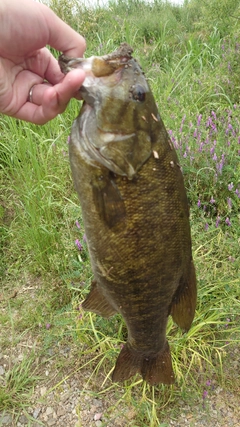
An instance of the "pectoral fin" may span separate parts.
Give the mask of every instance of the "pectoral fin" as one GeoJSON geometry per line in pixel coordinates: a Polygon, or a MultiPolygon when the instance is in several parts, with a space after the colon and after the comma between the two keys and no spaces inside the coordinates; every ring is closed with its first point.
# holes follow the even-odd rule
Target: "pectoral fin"
{"type": "Polygon", "coordinates": [[[82,307],[84,310],[93,312],[97,314],[107,318],[115,314],[117,312],[116,311],[106,299],[99,288],[98,288],[97,284],[94,280],[92,283],[90,292],[85,301],[83,302],[82,307]]]}
{"type": "Polygon", "coordinates": [[[97,210],[101,219],[105,221],[109,228],[112,228],[125,220],[126,212],[124,202],[118,189],[116,185],[111,179],[105,180],[104,184],[92,184],[93,198],[94,202],[97,210]]]}
{"type": "Polygon", "coordinates": [[[188,277],[183,277],[179,286],[173,299],[171,309],[171,314],[173,319],[182,330],[188,331],[192,323],[195,313],[197,292],[196,285],[196,280],[195,269],[192,261],[189,268],[188,277]]]}

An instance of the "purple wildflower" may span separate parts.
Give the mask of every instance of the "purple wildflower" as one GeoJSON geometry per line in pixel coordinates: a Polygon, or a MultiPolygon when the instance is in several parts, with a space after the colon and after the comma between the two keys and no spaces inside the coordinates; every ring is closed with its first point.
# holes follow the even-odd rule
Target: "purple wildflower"
{"type": "Polygon", "coordinates": [[[186,116],[185,114],[182,119],[182,124],[185,122],[186,116]]]}
{"type": "Polygon", "coordinates": [[[174,142],[174,146],[176,150],[177,149],[179,148],[179,145],[176,139],[174,142]]]}
{"type": "Polygon", "coordinates": [[[209,202],[212,204],[216,203],[215,202],[215,200],[212,195],[211,198],[209,202]]]}
{"type": "Polygon", "coordinates": [[[217,156],[215,152],[212,158],[214,161],[217,161],[217,156]]]}
{"type": "Polygon", "coordinates": [[[202,117],[201,113],[198,117],[197,122],[197,126],[200,126],[201,121],[202,117]]]}
{"type": "Polygon", "coordinates": [[[79,251],[82,251],[83,247],[79,240],[80,239],[76,239],[75,241],[75,245],[76,245],[79,251]]]}
{"type": "Polygon", "coordinates": [[[207,231],[209,227],[209,224],[207,223],[205,223],[205,231],[207,231]]]}
{"type": "Polygon", "coordinates": [[[234,186],[232,181],[229,185],[228,183],[228,189],[230,192],[233,188],[234,186]]]}
{"type": "Polygon", "coordinates": [[[223,167],[224,166],[225,156],[223,153],[222,156],[220,163],[219,161],[219,164],[216,165],[217,169],[217,170],[221,175],[223,167]]]}
{"type": "Polygon", "coordinates": [[[217,167],[217,171],[220,173],[218,174],[222,174],[223,162],[221,161],[216,165],[217,167]]]}
{"type": "Polygon", "coordinates": [[[206,382],[206,386],[210,386],[211,384],[211,380],[207,380],[206,382]]]}
{"type": "Polygon", "coordinates": [[[202,398],[205,399],[207,397],[208,393],[205,389],[203,392],[202,398]]]}
{"type": "Polygon", "coordinates": [[[197,204],[198,208],[202,207],[201,206],[201,202],[199,198],[197,204]]]}
{"type": "Polygon", "coordinates": [[[226,225],[231,226],[231,223],[229,217],[227,217],[225,221],[226,225]]]}
{"type": "Polygon", "coordinates": [[[51,324],[49,323],[46,324],[46,328],[48,331],[51,327],[51,324]]]}
{"type": "Polygon", "coordinates": [[[216,114],[213,110],[211,113],[214,118],[214,120],[217,120],[216,114]]]}
{"type": "Polygon", "coordinates": [[[78,221],[77,219],[75,223],[77,228],[80,229],[81,227],[80,223],[78,221]]]}
{"type": "Polygon", "coordinates": [[[240,192],[237,188],[235,191],[235,192],[238,197],[239,199],[240,197],[240,192]]]}
{"type": "Polygon", "coordinates": [[[211,119],[212,120],[210,116],[209,116],[206,123],[206,124],[207,129],[210,125],[211,123],[211,119]]]}
{"type": "Polygon", "coordinates": [[[180,134],[182,131],[184,122],[186,118],[186,115],[184,115],[182,119],[181,126],[179,130],[180,134]]]}

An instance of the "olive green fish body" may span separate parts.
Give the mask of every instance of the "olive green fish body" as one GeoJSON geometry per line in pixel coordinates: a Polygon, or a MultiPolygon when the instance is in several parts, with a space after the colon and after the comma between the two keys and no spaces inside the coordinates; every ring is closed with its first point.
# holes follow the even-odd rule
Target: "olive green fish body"
{"type": "MultiPolygon", "coordinates": [[[[118,358],[113,375],[113,381],[122,381],[139,372],[149,384],[172,383],[174,379],[169,348],[166,338],[167,319],[170,313],[179,326],[185,330],[189,329],[194,316],[196,300],[196,281],[192,257],[188,205],[182,175],[177,156],[160,117],[151,92],[144,76],[136,61],[121,52],[117,58],[120,62],[112,74],[119,73],[116,78],[110,74],[111,82],[104,83],[100,91],[87,87],[82,91],[85,102],[79,117],[75,121],[73,125],[69,150],[73,177],[80,201],[94,279],[90,293],[83,304],[83,308],[107,317],[117,312],[123,316],[128,330],[128,339],[118,358]]],[[[110,65],[116,61],[110,55],[110,65]]]]}

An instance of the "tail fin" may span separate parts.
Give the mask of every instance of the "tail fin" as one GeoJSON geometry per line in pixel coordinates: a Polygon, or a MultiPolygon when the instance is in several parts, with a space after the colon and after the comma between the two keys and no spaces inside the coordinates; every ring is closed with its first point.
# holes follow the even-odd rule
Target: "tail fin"
{"type": "Polygon", "coordinates": [[[128,379],[135,374],[140,373],[145,381],[146,381],[151,385],[155,385],[161,383],[168,384],[172,384],[174,381],[174,375],[172,367],[170,350],[167,341],[163,349],[155,355],[147,357],[138,353],[131,349],[128,343],[124,346],[119,355],[116,364],[112,377],[113,382],[120,382],[128,379]]]}

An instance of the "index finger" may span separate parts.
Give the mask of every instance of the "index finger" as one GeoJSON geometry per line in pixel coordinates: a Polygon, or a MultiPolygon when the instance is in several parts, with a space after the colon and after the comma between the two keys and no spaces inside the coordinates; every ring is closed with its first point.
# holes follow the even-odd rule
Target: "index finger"
{"type": "Polygon", "coordinates": [[[71,57],[82,57],[86,48],[86,42],[84,38],[64,22],[56,15],[46,6],[42,5],[45,11],[45,18],[47,22],[49,30],[49,37],[48,44],[52,47],[65,54],[71,57]]]}

